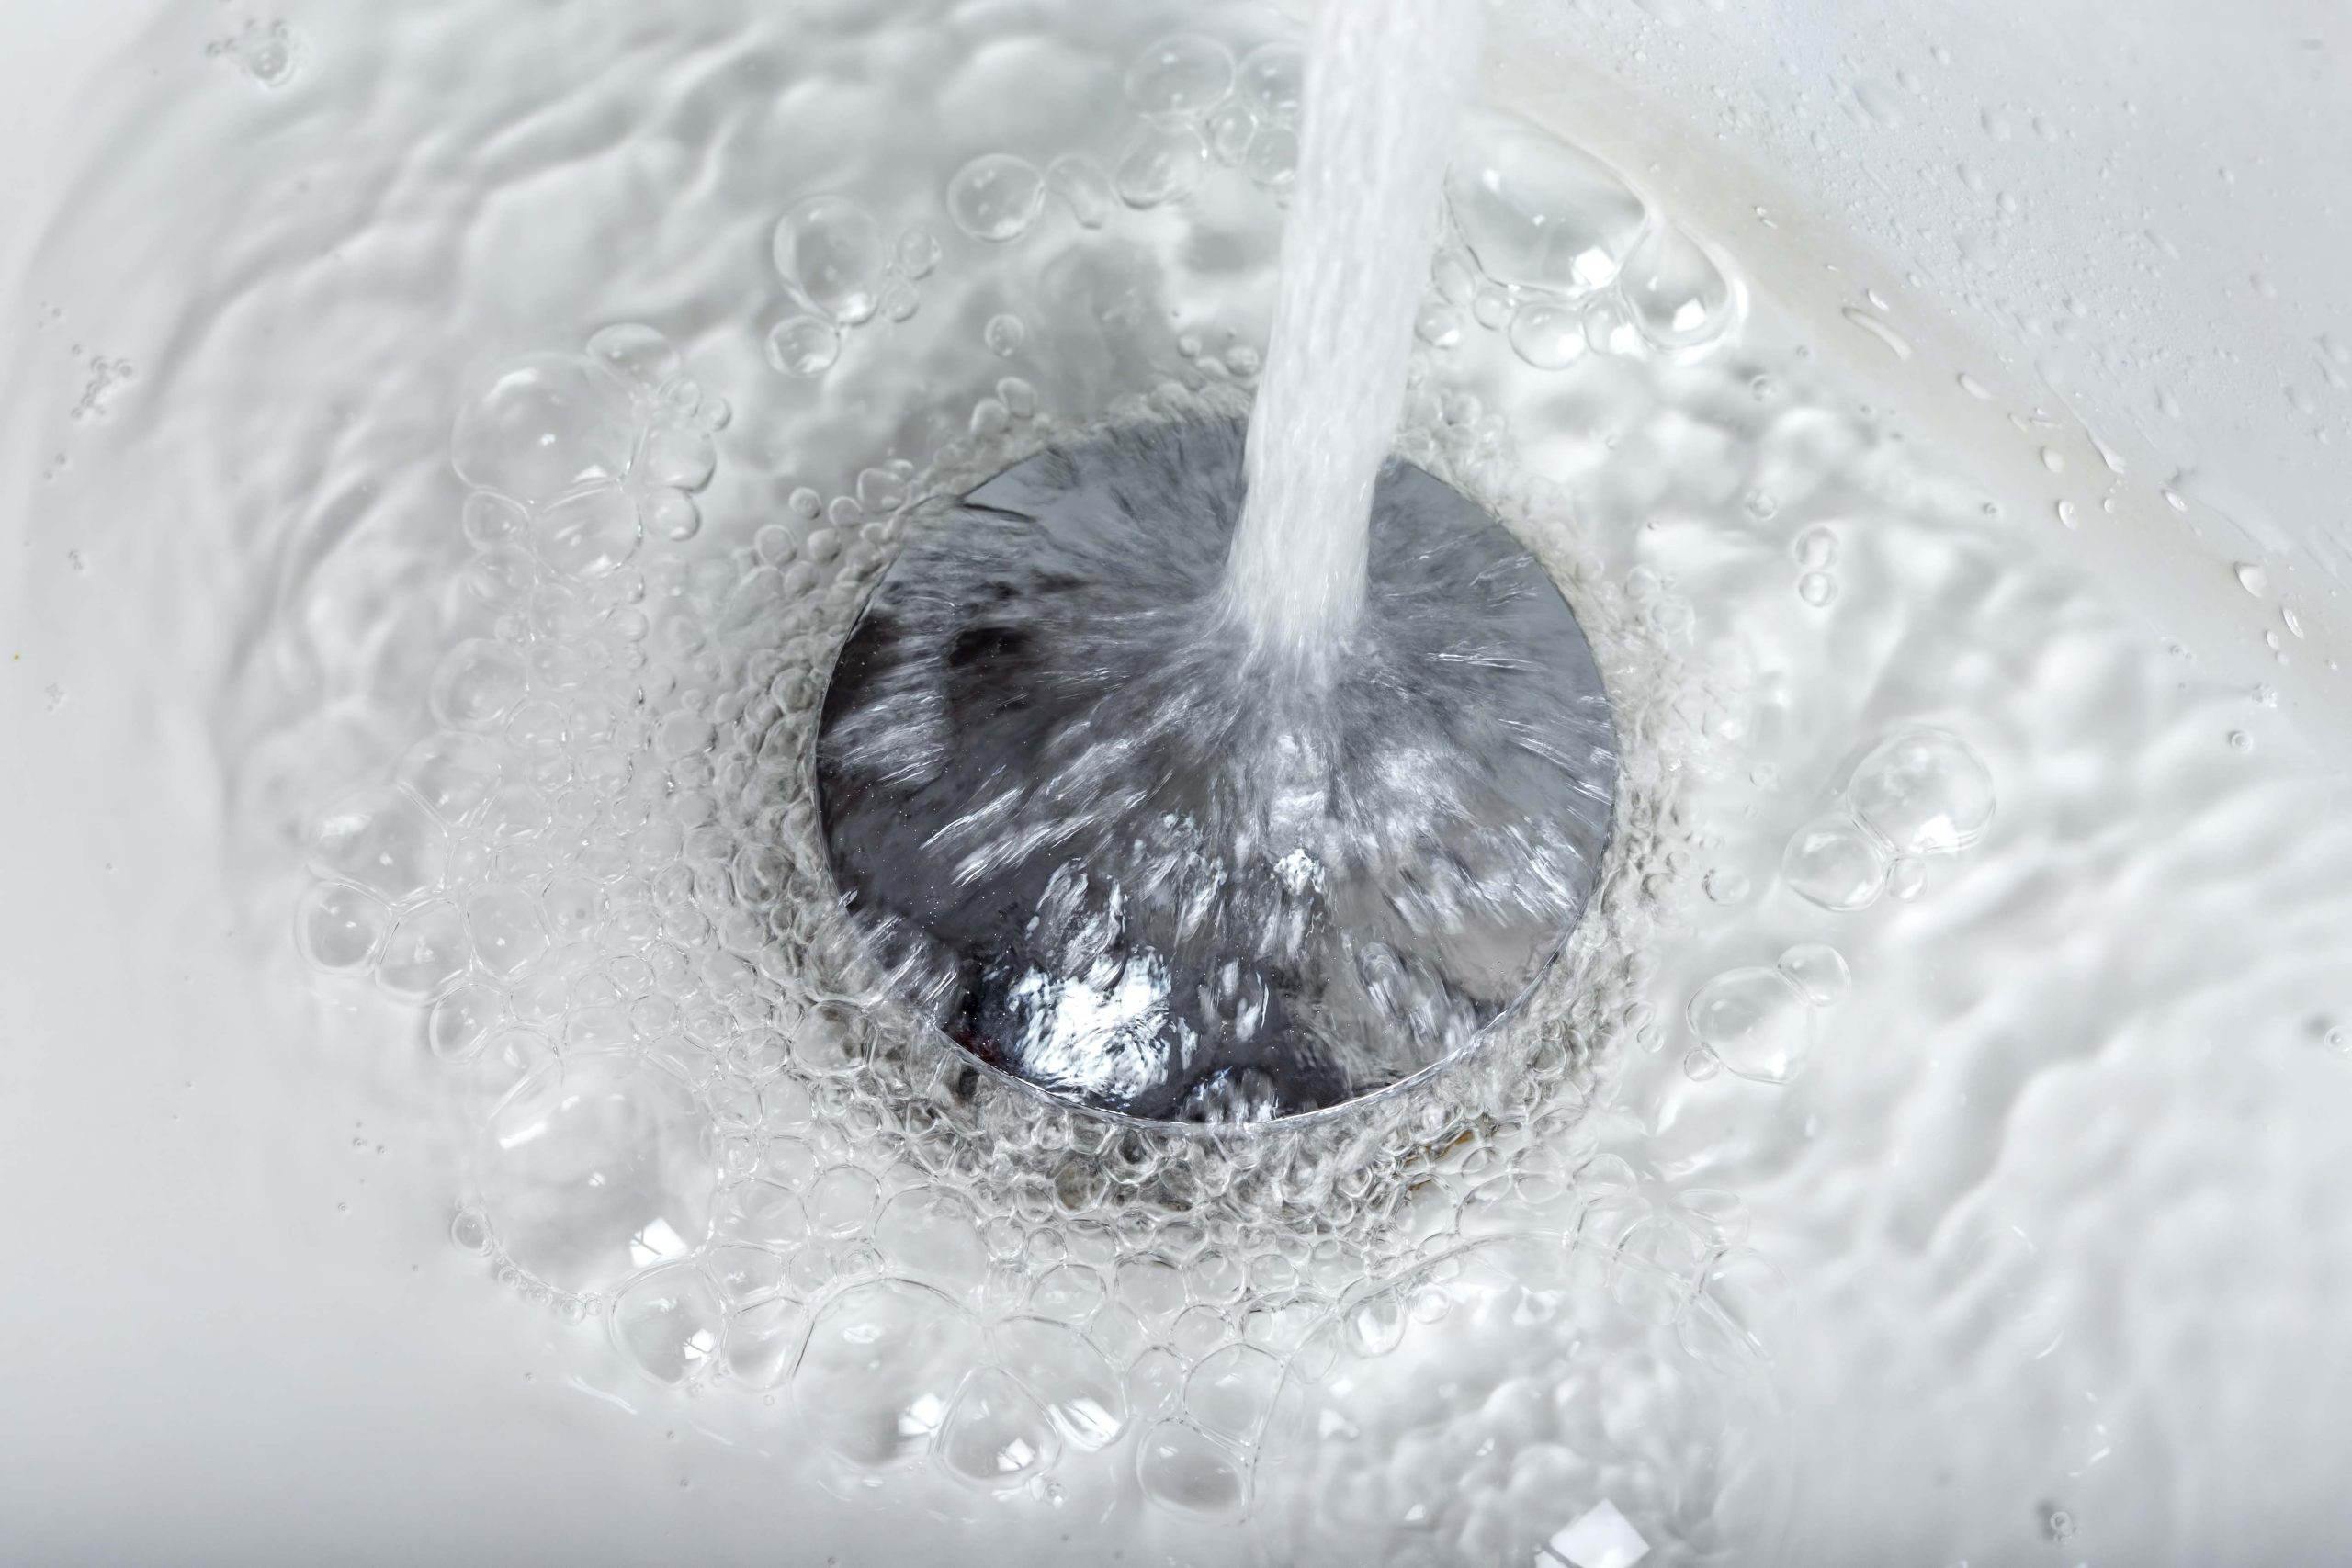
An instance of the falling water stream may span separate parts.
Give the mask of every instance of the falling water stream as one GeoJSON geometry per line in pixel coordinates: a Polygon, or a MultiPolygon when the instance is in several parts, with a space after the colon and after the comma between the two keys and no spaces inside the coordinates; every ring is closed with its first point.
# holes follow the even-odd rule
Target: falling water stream
{"type": "Polygon", "coordinates": [[[1431,0],[1383,0],[1377,4],[1327,6],[1318,11],[1305,81],[1306,105],[1262,379],[1250,417],[1248,494],[1229,567],[1232,597],[1256,635],[1310,660],[1344,634],[1362,612],[1374,479],[1390,451],[1403,406],[1415,314],[1424,283],[1461,97],[1477,63],[1484,20],[1478,10],[1431,0]]]}
{"type": "MultiPolygon", "coordinates": [[[[1743,258],[1787,237],[1737,210],[1685,212],[1474,79],[1476,36],[1431,0],[1326,6],[1308,40],[1261,7],[920,0],[885,7],[685,0],[658,7],[320,0],[282,19],[178,8],[125,62],[31,280],[4,434],[25,545],[11,591],[29,744],[105,804],[107,874],[175,970],[166,1025],[106,1057],[195,1109],[124,1145],[259,1235],[334,1235],[382,1289],[495,1303],[450,1360],[481,1372],[481,1408],[526,1399],[546,1441],[482,1461],[554,1515],[608,1517],[568,1441],[628,1413],[616,1474],[661,1473],[660,1547],[773,1561],[820,1538],[843,1561],[1607,1564],[2284,1561],[2335,1480],[2330,1426],[2352,1244],[2334,1178],[2346,1078],[2352,814],[2268,686],[2241,686],[2052,545],[2075,513],[1871,380],[1914,357],[1894,311],[1815,321],[1750,285],[1743,258]],[[1614,813],[1573,939],[1476,1052],[1342,1113],[1171,1128],[1050,1100],[994,1077],[889,1003],[835,895],[812,773],[825,688],[864,606],[943,507],[1058,443],[1249,420],[1247,515],[1226,569],[1240,622],[1348,673],[1372,477],[1392,453],[1474,501],[1537,558],[1589,638],[1617,737],[1614,813]],[[304,1180],[244,1179],[272,1149],[307,1149],[304,1180]],[[207,1032],[223,995],[254,1021],[207,1032]]],[[[154,1312],[146,1263],[126,1275],[122,1343],[254,1347],[256,1304],[312,1303],[310,1267],[227,1248],[213,1289],[154,1312]]],[[[193,1490],[42,1538],[187,1544],[234,1556],[254,1525],[193,1490]]],[[[2077,511],[2133,493],[2024,400],[2004,405],[2077,511]]],[[[6,1455],[35,1504],[79,1473],[63,1406],[6,1455]]],[[[390,1521],[458,1557],[519,1539],[508,1506],[390,1521]]],[[[2296,607],[2256,577],[2279,617],[2276,658],[2303,658],[2296,607]]],[[[107,1336],[43,1326],[63,1364],[107,1336]]],[[[309,1373],[254,1389],[296,1409],[309,1373]]]]}

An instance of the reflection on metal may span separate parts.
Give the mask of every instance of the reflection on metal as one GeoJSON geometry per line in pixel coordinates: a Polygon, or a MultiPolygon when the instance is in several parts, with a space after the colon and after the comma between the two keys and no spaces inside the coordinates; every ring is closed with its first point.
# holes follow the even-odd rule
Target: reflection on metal
{"type": "Polygon", "coordinates": [[[1604,690],[1582,631],[1541,565],[1482,509],[1420,468],[1392,460],[1374,493],[1369,599],[1360,624],[1323,668],[1302,670],[1267,656],[1228,613],[1221,586],[1243,486],[1239,422],[1196,418],[1098,433],[1030,457],[959,499],[927,503],[842,650],[820,719],[816,773],[824,836],[839,889],[900,997],[972,1055],[1066,1100],[1154,1121],[1256,1121],[1331,1107],[1396,1083],[1464,1051],[1526,991],[1559,949],[1595,886],[1612,815],[1616,739],[1604,690]]]}

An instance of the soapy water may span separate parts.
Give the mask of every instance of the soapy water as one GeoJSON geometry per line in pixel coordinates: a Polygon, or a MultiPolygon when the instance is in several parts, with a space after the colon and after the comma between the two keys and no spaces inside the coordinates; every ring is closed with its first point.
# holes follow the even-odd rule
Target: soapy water
{"type": "MultiPolygon", "coordinates": [[[[913,502],[958,491],[1075,430],[1179,416],[1249,386],[1261,363],[1274,236],[1296,146],[1298,50],[1241,18],[948,11],[777,22],[711,5],[584,35],[565,113],[502,92],[492,60],[441,92],[432,28],[357,11],[313,14],[277,82],[224,71],[264,209],[219,225],[118,168],[53,244],[60,272],[87,271],[166,216],[193,264],[178,333],[123,318],[103,418],[71,418],[87,356],[36,438],[78,431],[48,509],[102,570],[130,569],[101,520],[153,514],[167,475],[198,585],[241,898],[326,974],[361,980],[384,1001],[333,1026],[411,1046],[383,1115],[462,1128],[452,1240],[565,1320],[583,1375],[764,1442],[780,1478],[983,1519],[1051,1557],[1143,1533],[1205,1560],[1557,1562],[2016,1558],[2045,1550],[2051,1517],[2127,1561],[2193,1560],[2240,1495],[2226,1455],[2181,1432],[2208,1362],[2178,1347],[2207,1319],[2328,1322],[2335,1287],[2260,1265],[2346,1240],[2321,1212],[2342,1027],[2326,961],[2352,845],[2256,697],[2217,690],[1955,473],[1815,368],[1792,326],[1748,316],[1734,271],[1596,160],[1498,108],[1458,141],[1402,450],[1480,497],[1537,548],[1577,608],[1611,688],[1623,747],[1618,834],[1587,922],[1514,1029],[1416,1093],[1323,1125],[1213,1138],[1164,1136],[1012,1093],[871,1003],[831,910],[804,760],[830,660],[913,502]],[[337,71],[363,59],[408,81],[423,134],[356,140],[343,189],[387,191],[379,209],[320,200],[272,115],[333,112],[337,71]],[[2201,1112],[2224,1087],[2270,1117],[2257,1148],[2201,1112]],[[854,168],[820,151],[844,118],[873,135],[854,168]],[[2161,1474],[2181,1500],[2158,1529],[2134,1501],[2161,1474]],[[2214,1027],[2262,1043],[2211,1066],[2199,1048],[2214,1027]]],[[[2214,1439],[2291,1440],[2298,1382],[2257,1360],[2214,1439]]]]}

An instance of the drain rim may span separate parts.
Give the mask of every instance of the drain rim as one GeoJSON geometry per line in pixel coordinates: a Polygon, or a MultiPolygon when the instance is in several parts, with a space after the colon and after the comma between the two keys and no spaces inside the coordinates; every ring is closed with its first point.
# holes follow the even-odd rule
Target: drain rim
{"type": "Polygon", "coordinates": [[[1019,446],[986,468],[937,488],[918,487],[893,514],[896,537],[827,649],[797,766],[813,812],[816,844],[832,896],[825,915],[848,940],[860,983],[856,1006],[885,1009],[928,1043],[944,1048],[948,1063],[1012,1089],[1046,1111],[1065,1112],[1120,1132],[1211,1141],[1311,1134],[1356,1117],[1376,1118],[1447,1077],[1490,1064],[1498,1045],[1526,1023],[1530,1003],[1554,983],[1623,873],[1623,817],[1633,783],[1623,750],[1615,694],[1567,580],[1512,525],[1507,510],[1489,503],[1442,468],[1402,452],[1392,453],[1391,466],[1408,468],[1464,502],[1532,563],[1565,609],[1591,676],[1605,736],[1606,813],[1600,823],[1589,884],[1575,914],[1533,950],[1527,980],[1457,1047],[1385,1084],[1310,1108],[1250,1120],[1148,1115],[1058,1090],[975,1051],[881,976],[888,968],[851,906],[833,843],[820,754],[829,732],[826,722],[846,653],[866,625],[873,604],[921,534],[905,526],[923,507],[959,508],[978,490],[1052,452],[1157,425],[1241,420],[1221,408],[1104,417],[1019,446]]]}

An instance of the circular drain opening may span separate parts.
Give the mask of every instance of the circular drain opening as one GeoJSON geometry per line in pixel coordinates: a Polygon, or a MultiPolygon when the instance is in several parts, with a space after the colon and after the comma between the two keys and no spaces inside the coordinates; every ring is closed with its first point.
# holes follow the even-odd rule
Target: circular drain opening
{"type": "Polygon", "coordinates": [[[1064,1101],[1149,1121],[1229,1123],[1299,1115],[1361,1100],[1458,1057],[1522,998],[1560,950],[1598,883],[1612,817],[1617,747],[1606,694],[1587,640],[1550,574],[1485,510],[1420,468],[1392,460],[1373,496],[1368,601],[1359,626],[1318,670],[1270,659],[1223,606],[1227,554],[1244,491],[1244,423],[1218,416],[1109,429],[1046,448],[961,496],[925,502],[842,649],[820,714],[814,767],[821,829],[835,883],[896,996],[973,1056],[1064,1101]]]}

